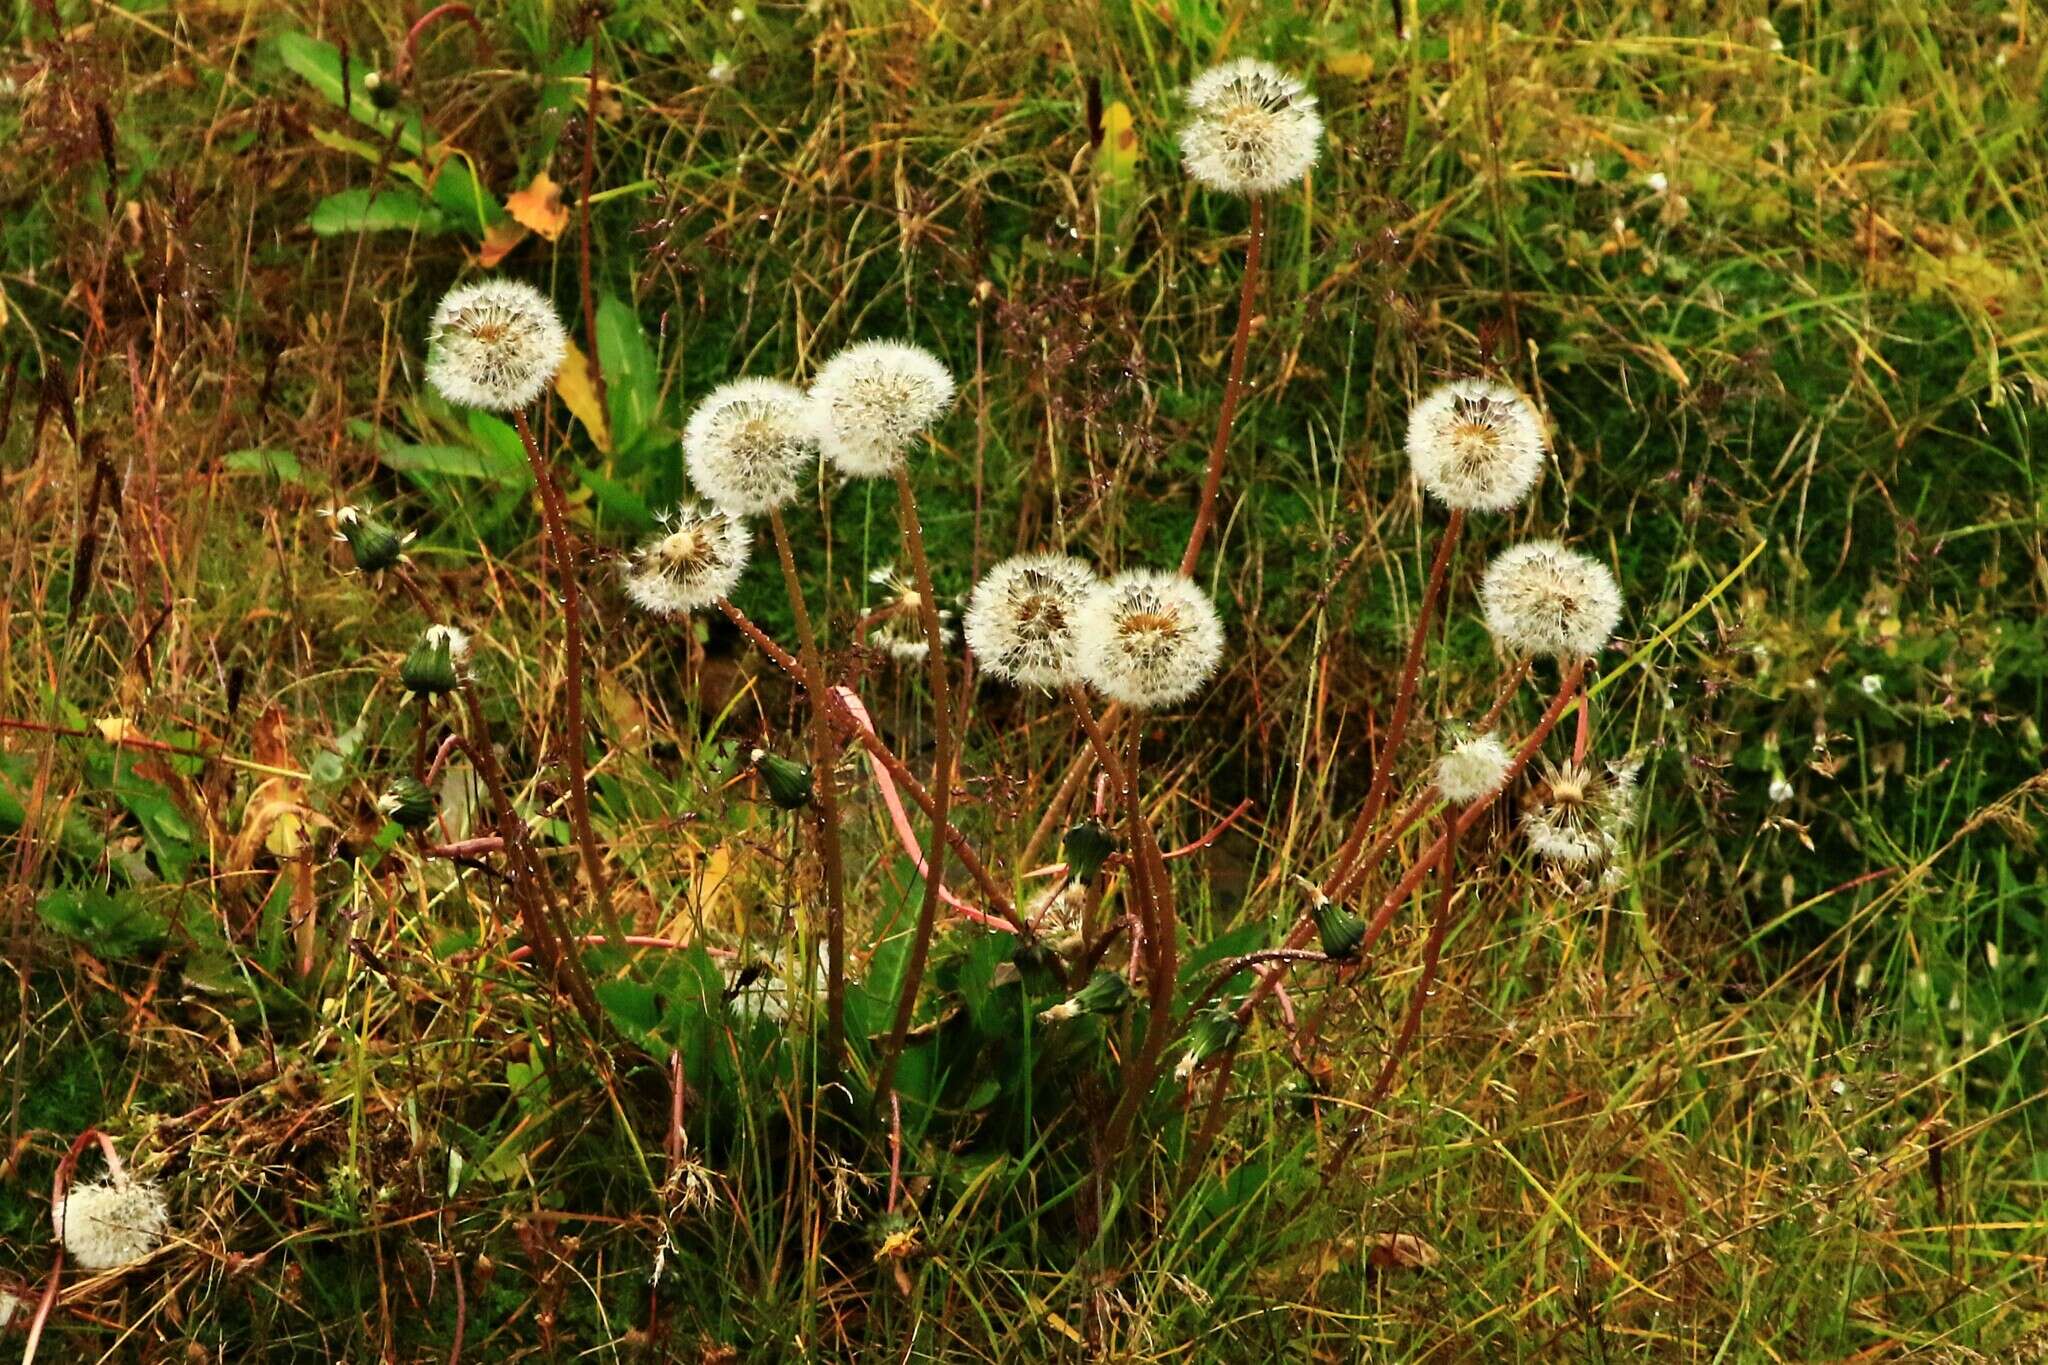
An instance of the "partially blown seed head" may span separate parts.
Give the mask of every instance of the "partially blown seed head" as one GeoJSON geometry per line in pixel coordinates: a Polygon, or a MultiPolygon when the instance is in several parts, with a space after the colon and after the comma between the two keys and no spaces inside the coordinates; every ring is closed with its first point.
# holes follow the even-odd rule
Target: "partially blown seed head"
{"type": "Polygon", "coordinates": [[[1568,869],[1588,868],[1604,862],[1619,849],[1636,809],[1638,767],[1634,764],[1611,764],[1599,775],[1575,761],[1555,766],[1544,760],[1540,779],[1527,796],[1521,829],[1532,851],[1546,862],[1568,869]]]}
{"type": "Polygon", "coordinates": [[[1516,653],[1555,656],[1566,661],[1593,656],[1604,648],[1620,620],[1621,594],[1613,575],[1604,565],[1551,540],[1516,545],[1497,556],[1486,571],[1479,592],[1486,626],[1503,646],[1516,653]]]}
{"type": "Polygon", "coordinates": [[[1118,575],[1099,586],[1084,603],[1077,626],[1079,668],[1086,680],[1108,699],[1141,711],[1174,705],[1194,695],[1210,678],[1220,659],[1224,634],[1213,602],[1192,582],[1181,575],[1134,569],[1118,575]]]}
{"type": "MultiPolygon", "coordinates": [[[[869,641],[883,649],[893,658],[906,662],[924,661],[928,656],[930,644],[925,632],[922,610],[923,599],[915,584],[901,575],[892,567],[883,567],[870,573],[870,582],[884,590],[887,596],[870,614],[869,641]]],[[[941,645],[949,645],[956,636],[951,624],[952,612],[940,608],[937,613],[941,645]]]]}
{"type": "Polygon", "coordinates": [[[426,377],[451,404],[494,411],[513,411],[527,407],[543,394],[561,367],[566,353],[567,334],[551,303],[537,290],[521,282],[500,278],[458,287],[443,297],[431,320],[426,377]]]}
{"type": "Polygon", "coordinates": [[[730,513],[697,503],[684,503],[662,519],[661,529],[628,557],[624,570],[625,591],[631,602],[657,616],[673,616],[701,610],[728,596],[745,568],[752,540],[744,523],[730,513]]]}
{"type": "Polygon", "coordinates": [[[1317,102],[1299,79],[1265,62],[1241,58],[1203,71],[1187,88],[1185,99],[1193,117],[1179,135],[1185,170],[1201,184],[1226,194],[1253,195],[1274,191],[1301,180],[1318,160],[1323,125],[1315,107],[1317,102]]]}
{"type": "Polygon", "coordinates": [[[1405,443],[1414,473],[1428,493],[1450,508],[1501,512],[1522,501],[1541,473],[1547,448],[1543,422],[1531,404],[1511,387],[1480,379],[1463,379],[1439,386],[1413,407],[1405,443]]]}
{"type": "Polygon", "coordinates": [[[146,1259],[161,1244],[169,1222],[166,1199],[154,1183],[134,1179],[123,1174],[102,1183],[75,1185],[53,1209],[53,1224],[67,1254],[80,1266],[91,1271],[111,1269],[146,1259]]]}
{"type": "Polygon", "coordinates": [[[890,476],[904,459],[912,438],[932,425],[950,407],[955,389],[953,377],[935,355],[907,342],[872,340],[846,347],[821,367],[810,389],[810,421],[821,454],[849,478],[890,476]]]}
{"type": "Polygon", "coordinates": [[[963,623],[967,641],[985,672],[1015,684],[1050,689],[1077,680],[1077,623],[1089,595],[1098,584],[1093,570],[1081,560],[1049,552],[1017,556],[994,566],[972,590],[963,623]]]}
{"type": "Polygon", "coordinates": [[[682,442],[688,474],[697,491],[721,508],[740,516],[760,515],[787,503],[799,493],[804,471],[816,448],[805,395],[793,385],[775,380],[750,378],[730,382],[712,391],[696,408],[686,425],[682,442]]]}
{"type": "Polygon", "coordinates": [[[1494,735],[1488,734],[1465,739],[1439,757],[1434,772],[1435,783],[1446,800],[1456,805],[1468,805],[1491,795],[1502,788],[1512,759],[1506,747],[1494,735]]]}

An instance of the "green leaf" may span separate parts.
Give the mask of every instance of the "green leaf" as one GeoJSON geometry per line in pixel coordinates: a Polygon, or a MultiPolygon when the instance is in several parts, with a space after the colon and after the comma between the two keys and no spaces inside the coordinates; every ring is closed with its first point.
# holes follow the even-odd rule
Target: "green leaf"
{"type": "Polygon", "coordinates": [[[222,458],[224,467],[231,471],[266,474],[282,482],[303,486],[310,483],[298,458],[287,450],[249,448],[231,452],[222,458]]]}
{"type": "Polygon", "coordinates": [[[132,892],[114,896],[96,887],[58,887],[45,892],[37,902],[37,914],[49,928],[84,942],[94,953],[107,957],[122,957],[162,943],[168,932],[168,921],[132,892]]]}
{"type": "Polygon", "coordinates": [[[620,458],[633,451],[658,420],[659,378],[657,360],[636,313],[628,305],[609,295],[602,298],[596,311],[598,354],[608,396],[609,415],[615,450],[620,458]]]}
{"type": "Polygon", "coordinates": [[[414,155],[421,155],[427,146],[424,126],[416,112],[399,113],[376,108],[361,82],[373,68],[361,60],[351,60],[348,72],[348,94],[345,100],[341,56],[335,46],[295,30],[279,33],[274,40],[275,51],[286,66],[309,83],[334,106],[346,108],[351,117],[388,138],[396,131],[398,147],[414,155]]]}
{"type": "Polygon", "coordinates": [[[419,445],[390,441],[383,448],[379,458],[387,467],[417,476],[433,476],[472,479],[502,486],[521,486],[530,481],[530,473],[522,456],[508,463],[499,452],[474,446],[419,445]]]}
{"type": "Polygon", "coordinates": [[[307,220],[308,226],[321,236],[403,229],[432,235],[445,231],[448,225],[440,211],[409,189],[395,187],[373,192],[363,189],[349,189],[332,194],[315,206],[307,220]]]}

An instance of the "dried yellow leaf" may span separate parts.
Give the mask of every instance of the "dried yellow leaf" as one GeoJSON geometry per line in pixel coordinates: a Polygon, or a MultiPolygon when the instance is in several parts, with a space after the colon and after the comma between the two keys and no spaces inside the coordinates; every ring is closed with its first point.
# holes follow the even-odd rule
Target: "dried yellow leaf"
{"type": "Polygon", "coordinates": [[[602,452],[609,454],[612,450],[612,440],[603,406],[599,400],[588,359],[573,340],[567,343],[564,360],[554,382],[557,394],[585,428],[595,446],[602,452]]]}

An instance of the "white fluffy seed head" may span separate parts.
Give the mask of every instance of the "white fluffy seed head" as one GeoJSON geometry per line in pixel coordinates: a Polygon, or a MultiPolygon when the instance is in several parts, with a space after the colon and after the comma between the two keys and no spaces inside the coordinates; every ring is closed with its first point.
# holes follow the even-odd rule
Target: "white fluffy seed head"
{"type": "Polygon", "coordinates": [[[1100,585],[1083,604],[1076,630],[1080,671],[1089,683],[1109,699],[1140,711],[1178,704],[1196,693],[1212,676],[1222,653],[1223,630],[1213,602],[1192,581],[1180,575],[1149,570],[1124,571],[1100,585]]]}
{"type": "Polygon", "coordinates": [[[1541,474],[1545,460],[1546,436],[1542,419],[1528,400],[1508,386],[1477,378],[1457,380],[1436,388],[1412,408],[1405,443],[1414,473],[1427,492],[1448,507],[1468,510],[1503,511],[1521,502],[1541,474]]]}
{"type": "Polygon", "coordinates": [[[559,317],[546,297],[533,287],[514,280],[499,278],[457,287],[444,296],[431,319],[426,377],[445,399],[459,406],[506,412],[523,409],[543,395],[564,361],[568,337],[559,317]]]}
{"type": "Polygon", "coordinates": [[[112,1269],[145,1259],[161,1245],[169,1222],[167,1202],[156,1184],[120,1175],[105,1182],[72,1186],[64,1200],[53,1207],[53,1224],[67,1254],[81,1267],[92,1271],[112,1269]]]}
{"type": "Polygon", "coordinates": [[[1508,750],[1495,736],[1488,734],[1465,739],[1439,757],[1434,772],[1435,783],[1446,800],[1456,805],[1467,805],[1492,795],[1504,785],[1511,760],[1508,750]]]}
{"type": "Polygon", "coordinates": [[[1533,853],[1549,864],[1568,869],[1590,868],[1607,860],[1618,852],[1636,813],[1638,765],[1634,763],[1608,764],[1604,773],[1597,774],[1575,761],[1554,766],[1545,760],[1540,779],[1530,794],[1520,828],[1533,853]]]}
{"type": "Polygon", "coordinates": [[[1278,190],[1301,180],[1318,161],[1323,123],[1315,108],[1317,102],[1299,79],[1265,62],[1241,58],[1206,70],[1191,83],[1184,95],[1192,117],[1179,136],[1185,170],[1201,184],[1221,192],[1249,196],[1278,190]]]}
{"type": "Polygon", "coordinates": [[[697,491],[721,508],[740,516],[757,516],[788,503],[799,493],[805,469],[816,449],[806,397],[796,386],[776,380],[748,378],[727,383],[712,391],[695,409],[686,425],[682,441],[688,475],[697,491]]]}
{"type": "Polygon", "coordinates": [[[1573,660],[1595,655],[1604,648],[1619,622],[1622,602],[1619,588],[1611,572],[1599,562],[1550,540],[1513,546],[1496,557],[1484,575],[1479,593],[1486,625],[1498,641],[1511,652],[1573,660]]]}
{"type": "Polygon", "coordinates": [[[849,478],[891,475],[905,458],[912,438],[932,425],[951,406],[955,387],[951,374],[933,353],[907,342],[870,340],[847,347],[822,365],[809,391],[810,421],[821,454],[849,478]]]}
{"type": "Polygon", "coordinates": [[[744,571],[752,540],[744,523],[728,512],[697,503],[685,503],[662,518],[661,529],[629,555],[624,567],[625,594],[636,605],[658,616],[673,616],[706,609],[730,594],[744,571]]]}
{"type": "MultiPolygon", "coordinates": [[[[923,622],[923,599],[915,584],[896,572],[893,567],[885,566],[870,573],[869,582],[884,589],[885,597],[869,615],[868,642],[886,651],[892,658],[907,663],[928,659],[930,645],[923,622]]],[[[941,646],[949,646],[955,638],[951,611],[940,608],[937,612],[941,646]]]]}
{"type": "Polygon", "coordinates": [[[995,565],[972,590],[963,623],[967,641],[984,672],[1018,685],[1052,689],[1079,680],[1077,627],[1084,605],[1098,582],[1092,567],[1078,559],[1050,552],[1017,556],[995,565]]]}

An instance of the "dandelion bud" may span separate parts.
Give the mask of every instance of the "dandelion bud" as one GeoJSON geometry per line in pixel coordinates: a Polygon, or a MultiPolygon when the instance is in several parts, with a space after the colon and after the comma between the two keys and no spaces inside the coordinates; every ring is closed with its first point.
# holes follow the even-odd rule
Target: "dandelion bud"
{"type": "Polygon", "coordinates": [[[1112,971],[1097,970],[1079,992],[1065,1001],[1039,1014],[1039,1020],[1048,1023],[1071,1019],[1084,1014],[1119,1014],[1132,1000],[1132,991],[1122,976],[1112,971]]]}
{"type": "Polygon", "coordinates": [[[660,531],[634,551],[624,566],[625,594],[634,604],[658,616],[673,616],[708,608],[731,593],[744,569],[752,542],[746,527],[733,514],[688,502],[662,518],[660,531]]]}
{"type": "Polygon", "coordinates": [[[372,69],[363,76],[363,86],[373,106],[380,110],[388,111],[396,107],[401,97],[401,90],[396,80],[380,71],[372,69]]]}
{"type": "Polygon", "coordinates": [[[1434,774],[1435,784],[1446,800],[1456,805],[1467,805],[1492,795],[1504,785],[1512,759],[1504,745],[1495,737],[1489,734],[1471,737],[1458,744],[1438,759],[1434,774]]]}
{"type": "Polygon", "coordinates": [[[454,288],[440,302],[431,320],[426,378],[446,400],[458,406],[508,412],[523,409],[542,396],[558,372],[566,354],[567,332],[551,304],[538,290],[521,282],[500,278],[454,288]]]}
{"type": "Polygon", "coordinates": [[[1108,829],[1098,821],[1088,820],[1069,828],[1062,837],[1062,846],[1066,857],[1069,879],[1076,883],[1087,883],[1095,878],[1110,855],[1115,851],[1116,845],[1108,829]]]}
{"type": "Polygon", "coordinates": [[[787,811],[802,808],[811,804],[813,792],[813,774],[810,766],[756,748],[751,755],[751,760],[767,786],[772,802],[787,811]]]}
{"type": "Polygon", "coordinates": [[[1222,655],[1223,631],[1213,603],[1192,581],[1178,575],[1145,570],[1123,572],[1099,586],[1084,603],[1076,627],[1079,668],[1086,680],[1107,698],[1137,710],[1149,710],[1186,701],[1210,679],[1222,655]]]}
{"type": "Polygon", "coordinates": [[[379,573],[404,560],[404,548],[414,537],[412,532],[401,535],[355,506],[349,504],[325,514],[332,520],[338,538],[349,545],[356,570],[365,573],[379,573]]]}
{"type": "Polygon", "coordinates": [[[1595,560],[1548,540],[1515,546],[1497,556],[1484,575],[1479,594],[1486,625],[1501,645],[1517,654],[1550,655],[1569,661],[1594,656],[1605,646],[1617,626],[1621,610],[1621,593],[1611,572],[1595,560]]]}
{"type": "Polygon", "coordinates": [[[1234,1045],[1242,1027],[1236,1019],[1234,1009],[1226,1003],[1219,1002],[1196,1017],[1189,1030],[1187,1049],[1175,1070],[1176,1079],[1185,1082],[1206,1059],[1234,1045]]]}
{"type": "Polygon", "coordinates": [[[984,672],[1017,685],[1054,689],[1077,678],[1077,624],[1085,600],[1098,583],[1093,570],[1081,560],[1056,554],[1042,553],[1013,557],[994,566],[972,590],[963,623],[967,641],[984,672]]]}
{"type": "Polygon", "coordinates": [[[1503,511],[1519,503],[1541,475],[1547,447],[1543,422],[1531,404],[1511,387],[1481,379],[1463,379],[1438,387],[1413,407],[1405,444],[1414,473],[1427,492],[1450,509],[1503,511]]]}
{"type": "Polygon", "coordinates": [[[139,1262],[153,1253],[163,1240],[169,1221],[166,1199],[154,1183],[136,1180],[122,1173],[102,1183],[72,1186],[63,1200],[52,1203],[53,1228],[68,1255],[84,1270],[107,1270],[139,1262]]]}
{"type": "Polygon", "coordinates": [[[1347,961],[1356,956],[1364,937],[1367,926],[1364,920],[1340,903],[1319,894],[1315,897],[1311,915],[1324,954],[1334,960],[1347,961]]]}
{"type": "Polygon", "coordinates": [[[399,675],[401,683],[409,693],[432,697],[452,692],[459,687],[470,655],[470,640],[465,633],[451,626],[435,625],[425,630],[401,663],[399,675]]]}
{"type": "Polygon", "coordinates": [[[420,781],[408,775],[395,778],[376,802],[377,811],[407,830],[418,830],[429,826],[436,817],[436,803],[432,792],[420,781]]]}
{"type": "Polygon", "coordinates": [[[809,391],[810,419],[821,454],[849,478],[892,475],[905,458],[911,439],[932,425],[951,405],[955,386],[952,376],[934,354],[908,342],[864,341],[843,349],[821,367],[809,391]]]}
{"type": "Polygon", "coordinates": [[[693,412],[686,425],[682,441],[687,470],[695,488],[717,506],[736,516],[762,515],[795,499],[816,444],[809,422],[806,395],[793,385],[775,380],[749,378],[731,382],[714,389],[693,412]]]}
{"type": "Polygon", "coordinates": [[[1189,85],[1184,96],[1193,118],[1179,133],[1183,164],[1189,176],[1214,191],[1249,196],[1278,190],[1303,179],[1318,159],[1323,128],[1314,99],[1299,79],[1267,63],[1241,58],[1206,70],[1189,85]]]}

